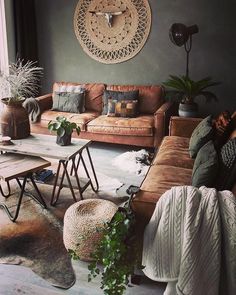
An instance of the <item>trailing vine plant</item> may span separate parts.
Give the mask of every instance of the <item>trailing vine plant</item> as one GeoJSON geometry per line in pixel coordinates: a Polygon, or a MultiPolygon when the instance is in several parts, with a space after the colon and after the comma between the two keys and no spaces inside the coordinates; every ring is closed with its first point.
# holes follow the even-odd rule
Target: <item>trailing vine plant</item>
{"type": "MultiPolygon", "coordinates": [[[[103,236],[95,251],[92,256],[95,260],[88,265],[89,272],[88,281],[90,281],[98,275],[101,275],[101,288],[105,295],[122,295],[129,283],[129,278],[134,272],[136,268],[143,268],[139,263],[139,254],[137,242],[135,235],[135,217],[130,205],[130,201],[125,204],[125,207],[119,207],[117,212],[114,215],[111,221],[106,223],[103,230],[102,228],[103,236]]],[[[73,259],[79,259],[73,251],[69,252],[73,259]]]]}

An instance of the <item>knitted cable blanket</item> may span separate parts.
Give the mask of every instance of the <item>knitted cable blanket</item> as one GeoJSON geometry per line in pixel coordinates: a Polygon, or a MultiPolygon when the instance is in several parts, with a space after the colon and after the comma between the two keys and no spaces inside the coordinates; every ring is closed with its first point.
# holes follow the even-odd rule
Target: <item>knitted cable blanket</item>
{"type": "Polygon", "coordinates": [[[170,282],[173,286],[173,281],[176,281],[175,288],[171,292],[167,291],[163,294],[200,295],[231,295],[236,294],[236,197],[229,191],[217,192],[215,189],[203,187],[197,188],[190,186],[174,187],[162,195],[157,204],[155,210],[151,219],[145,230],[144,236],[143,257],[144,273],[150,278],[157,281],[170,282]]]}
{"type": "Polygon", "coordinates": [[[41,112],[40,107],[38,102],[35,98],[31,97],[29,98],[28,98],[23,102],[23,106],[26,110],[28,113],[29,117],[31,121],[31,122],[36,123],[39,119],[41,112]]]}

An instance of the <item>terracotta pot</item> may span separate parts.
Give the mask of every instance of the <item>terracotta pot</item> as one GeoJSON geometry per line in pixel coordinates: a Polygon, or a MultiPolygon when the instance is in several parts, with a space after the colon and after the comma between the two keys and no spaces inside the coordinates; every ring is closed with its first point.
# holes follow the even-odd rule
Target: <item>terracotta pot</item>
{"type": "Polygon", "coordinates": [[[4,104],[4,108],[3,108],[1,113],[0,120],[1,132],[3,136],[8,136],[12,138],[13,139],[22,139],[28,137],[30,134],[30,124],[28,114],[24,107],[23,108],[22,104],[24,100],[16,101],[9,101],[9,98],[4,98],[0,100],[4,104]]]}
{"type": "Polygon", "coordinates": [[[182,117],[198,117],[198,105],[195,103],[180,103],[179,106],[179,116],[182,117]]]}
{"type": "Polygon", "coordinates": [[[72,134],[63,134],[65,135],[61,137],[57,135],[57,138],[56,143],[61,146],[66,146],[71,144],[71,138],[72,134]]]}

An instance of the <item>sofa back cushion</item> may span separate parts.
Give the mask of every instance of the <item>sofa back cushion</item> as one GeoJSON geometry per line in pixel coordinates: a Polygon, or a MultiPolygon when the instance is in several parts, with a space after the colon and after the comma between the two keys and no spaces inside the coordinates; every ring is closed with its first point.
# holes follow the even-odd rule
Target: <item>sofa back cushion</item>
{"type": "Polygon", "coordinates": [[[77,91],[76,89],[80,86],[85,89],[85,110],[93,111],[101,113],[102,111],[102,96],[105,89],[105,84],[101,83],[84,83],[86,84],[81,83],[61,82],[55,82],[53,86],[53,99],[54,97],[55,92],[72,92],[77,91]]]}
{"type": "Polygon", "coordinates": [[[149,86],[129,85],[107,85],[106,89],[108,90],[119,91],[130,91],[139,90],[139,112],[141,113],[152,114],[163,104],[164,100],[163,89],[161,86],[153,85],[149,86]]]}

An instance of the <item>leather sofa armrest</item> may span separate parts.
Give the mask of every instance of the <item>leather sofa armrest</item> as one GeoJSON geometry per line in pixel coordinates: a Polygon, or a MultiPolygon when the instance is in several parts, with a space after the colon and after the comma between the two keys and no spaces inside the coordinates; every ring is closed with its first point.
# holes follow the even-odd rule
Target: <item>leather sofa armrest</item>
{"type": "Polygon", "coordinates": [[[170,117],[177,114],[177,104],[173,102],[164,102],[160,108],[154,113],[154,123],[155,129],[154,146],[157,147],[160,145],[162,140],[165,135],[168,135],[168,129],[170,117]]]}
{"type": "Polygon", "coordinates": [[[200,122],[203,119],[199,118],[194,118],[182,117],[172,116],[170,119],[169,131],[169,135],[172,136],[177,136],[190,138],[193,131],[200,122]]]}
{"type": "Polygon", "coordinates": [[[47,94],[42,96],[37,97],[36,99],[38,102],[40,107],[41,113],[45,111],[45,110],[49,110],[52,106],[52,93],[49,93],[51,94],[47,94]]]}

